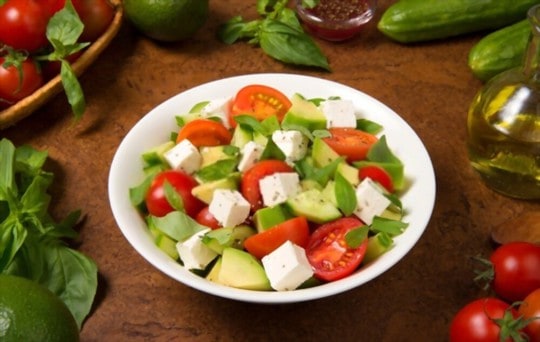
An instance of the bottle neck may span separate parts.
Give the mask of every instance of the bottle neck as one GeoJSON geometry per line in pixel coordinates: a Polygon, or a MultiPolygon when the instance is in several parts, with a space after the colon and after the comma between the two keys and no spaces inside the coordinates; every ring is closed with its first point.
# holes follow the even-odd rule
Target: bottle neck
{"type": "Polygon", "coordinates": [[[528,43],[523,67],[523,71],[526,77],[540,84],[540,5],[536,5],[529,9],[528,14],[528,19],[530,23],[531,27],[531,32],[528,43]]]}

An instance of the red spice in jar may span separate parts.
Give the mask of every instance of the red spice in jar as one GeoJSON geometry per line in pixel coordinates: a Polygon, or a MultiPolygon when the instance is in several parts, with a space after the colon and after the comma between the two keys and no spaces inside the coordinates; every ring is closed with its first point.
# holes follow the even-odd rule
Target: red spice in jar
{"type": "Polygon", "coordinates": [[[368,6],[364,0],[320,0],[320,2],[313,8],[308,11],[323,20],[334,21],[339,21],[348,20],[362,15],[366,11],[368,10],[368,6]]]}

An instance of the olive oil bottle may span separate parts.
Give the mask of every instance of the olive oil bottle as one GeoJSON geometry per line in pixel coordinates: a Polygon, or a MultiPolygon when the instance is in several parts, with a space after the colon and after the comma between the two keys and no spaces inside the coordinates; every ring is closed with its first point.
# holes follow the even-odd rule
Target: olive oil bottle
{"type": "Polygon", "coordinates": [[[523,66],[503,72],[486,83],[473,100],[468,113],[468,139],[467,144],[470,162],[488,186],[501,193],[511,197],[526,199],[540,199],[540,4],[529,9],[528,16],[531,26],[531,33],[523,66]]]}

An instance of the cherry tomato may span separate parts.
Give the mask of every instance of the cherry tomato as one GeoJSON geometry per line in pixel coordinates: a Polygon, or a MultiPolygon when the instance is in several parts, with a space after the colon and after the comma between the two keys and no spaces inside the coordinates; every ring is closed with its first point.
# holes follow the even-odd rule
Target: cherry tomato
{"type": "Polygon", "coordinates": [[[519,301],[523,300],[528,294],[540,287],[540,246],[526,242],[511,242],[500,246],[492,253],[490,260],[493,266],[494,277],[491,284],[493,289],[498,296],[510,302],[519,301]]]}
{"type": "Polygon", "coordinates": [[[75,9],[84,25],[84,29],[79,40],[86,42],[93,42],[96,40],[105,32],[112,22],[115,14],[115,10],[111,3],[107,0],[72,0],[75,9]]]}
{"type": "Polygon", "coordinates": [[[307,219],[302,216],[298,216],[281,223],[269,229],[249,237],[244,242],[244,248],[251,254],[260,259],[273,251],[287,241],[289,241],[301,247],[305,247],[307,245],[309,238],[309,227],[307,219]]]}
{"type": "Polygon", "coordinates": [[[354,217],[345,217],[319,226],[311,235],[306,251],[307,258],[314,269],[314,275],[318,278],[325,281],[334,281],[346,277],[356,270],[362,261],[366,252],[368,241],[367,237],[357,248],[352,248],[347,245],[345,239],[346,233],[365,224],[362,221],[354,217]]]}
{"type": "Polygon", "coordinates": [[[530,319],[530,321],[525,328],[524,331],[529,338],[529,341],[540,342],[540,288],[530,293],[523,301],[520,305],[518,311],[519,315],[526,319],[530,319]]]}
{"type": "Polygon", "coordinates": [[[382,186],[390,193],[394,192],[394,188],[392,179],[390,175],[386,170],[381,167],[374,165],[368,165],[370,166],[365,166],[359,169],[359,176],[360,180],[367,178],[369,178],[374,181],[379,183],[382,186]]]}
{"type": "Polygon", "coordinates": [[[4,4],[0,6],[0,42],[17,50],[25,50],[32,53],[48,46],[49,43],[46,37],[46,28],[51,15],[45,4],[37,0],[7,0],[4,4]]]}
{"type": "Polygon", "coordinates": [[[241,192],[245,199],[250,203],[252,211],[253,212],[262,207],[262,196],[260,192],[259,180],[265,177],[273,174],[277,172],[293,172],[293,168],[283,161],[277,160],[264,160],[258,162],[243,173],[241,181],[241,192]]]}
{"type": "Polygon", "coordinates": [[[146,195],[145,202],[148,210],[151,215],[160,217],[165,215],[174,210],[167,200],[163,185],[165,181],[171,184],[182,197],[185,211],[190,217],[195,217],[205,205],[203,202],[196,198],[191,193],[191,191],[197,184],[193,177],[181,171],[168,170],[160,173],[155,177],[146,195]]]}
{"type": "Polygon", "coordinates": [[[329,130],[331,137],[322,138],[334,151],[343,156],[346,156],[348,161],[351,162],[365,159],[368,152],[372,145],[378,140],[376,136],[353,128],[334,128],[330,128],[329,130]]]}
{"type": "Polygon", "coordinates": [[[199,212],[196,216],[195,219],[199,224],[206,226],[212,229],[216,229],[221,227],[221,226],[218,221],[210,211],[208,206],[207,206],[202,209],[199,212]]]}
{"type": "Polygon", "coordinates": [[[450,325],[450,342],[461,342],[465,341],[476,342],[497,342],[501,341],[506,342],[512,341],[510,338],[500,339],[501,325],[507,326],[510,322],[518,317],[518,312],[507,303],[497,298],[482,298],[473,301],[463,307],[454,317],[450,325]],[[509,313],[503,321],[495,321],[505,317],[505,313],[509,313]]]}
{"type": "Polygon", "coordinates": [[[22,78],[21,80],[19,71],[15,65],[12,65],[7,68],[3,66],[6,60],[4,57],[0,57],[0,107],[7,107],[30,95],[43,84],[43,77],[36,63],[30,58],[26,58],[22,63],[22,78]]]}
{"type": "Polygon", "coordinates": [[[185,139],[187,139],[194,145],[198,147],[205,146],[213,146],[229,144],[232,138],[231,132],[222,124],[216,121],[205,119],[197,119],[189,122],[184,126],[180,130],[177,137],[177,143],[185,139]]]}
{"type": "Polygon", "coordinates": [[[261,121],[275,114],[280,122],[282,119],[292,105],[288,97],[278,90],[268,86],[255,84],[253,85],[249,85],[239,90],[231,104],[231,124],[233,127],[237,124],[234,120],[234,116],[239,115],[250,115],[261,121]]]}

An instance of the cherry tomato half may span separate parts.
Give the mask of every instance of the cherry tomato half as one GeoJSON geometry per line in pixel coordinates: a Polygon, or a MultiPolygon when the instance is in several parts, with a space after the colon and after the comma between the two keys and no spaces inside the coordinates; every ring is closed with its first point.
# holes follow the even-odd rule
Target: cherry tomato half
{"type": "Polygon", "coordinates": [[[217,229],[221,227],[220,223],[219,222],[209,210],[209,209],[208,205],[199,211],[200,212],[196,215],[195,219],[199,224],[203,225],[212,229],[217,229]]]}
{"type": "Polygon", "coordinates": [[[281,223],[269,229],[249,237],[244,242],[244,248],[251,254],[260,259],[273,251],[287,241],[289,241],[303,248],[307,245],[309,238],[309,227],[307,219],[302,216],[298,216],[281,223]]]}
{"type": "Polygon", "coordinates": [[[165,215],[174,210],[166,198],[163,185],[165,181],[171,184],[182,197],[185,211],[190,217],[195,217],[205,205],[203,202],[196,198],[191,193],[191,191],[197,184],[193,177],[181,171],[168,170],[160,173],[155,177],[146,195],[145,202],[148,210],[151,215],[160,217],[165,215]]]}
{"type": "Polygon", "coordinates": [[[231,104],[231,118],[230,122],[233,127],[235,126],[234,116],[239,115],[250,115],[261,121],[275,114],[280,122],[291,106],[291,102],[288,97],[278,90],[268,86],[255,84],[253,85],[249,85],[239,90],[231,104]]]}
{"type": "Polygon", "coordinates": [[[222,124],[216,121],[205,119],[197,119],[189,122],[180,129],[177,138],[177,143],[185,139],[189,140],[194,145],[198,147],[205,146],[213,146],[229,144],[232,138],[231,132],[222,124]]]}
{"type": "Polygon", "coordinates": [[[260,161],[244,172],[241,181],[241,192],[245,199],[250,203],[252,211],[253,212],[262,207],[262,197],[260,191],[259,180],[265,177],[273,174],[277,172],[293,172],[293,168],[283,161],[277,160],[269,160],[260,161]]]}
{"type": "Polygon", "coordinates": [[[6,68],[3,65],[6,59],[0,56],[0,108],[7,107],[17,102],[31,94],[43,84],[43,77],[36,63],[30,58],[25,59],[22,63],[22,72],[21,74],[15,65],[12,65],[6,68]],[[19,76],[22,74],[22,80],[19,76]]]}
{"type": "Polygon", "coordinates": [[[331,137],[322,138],[334,151],[343,156],[347,156],[347,161],[351,162],[365,159],[368,152],[372,145],[378,140],[376,136],[353,128],[334,128],[330,128],[329,130],[331,137]]]}
{"type": "Polygon", "coordinates": [[[393,193],[394,191],[394,187],[392,179],[390,175],[386,170],[381,167],[374,165],[369,165],[363,167],[359,169],[359,179],[362,180],[366,178],[369,178],[374,181],[378,183],[385,188],[388,192],[393,193]]]}
{"type": "Polygon", "coordinates": [[[519,315],[526,319],[530,319],[530,321],[525,328],[524,331],[529,338],[529,341],[533,341],[537,342],[540,341],[540,287],[529,294],[523,301],[520,305],[518,311],[519,315]]]}
{"type": "Polygon", "coordinates": [[[510,302],[519,301],[523,300],[528,294],[540,287],[540,246],[532,243],[524,242],[511,242],[500,246],[492,253],[490,260],[493,266],[494,276],[491,284],[496,294],[502,298],[510,302]]]}
{"type": "Polygon", "coordinates": [[[513,319],[518,317],[517,311],[507,303],[497,298],[482,298],[473,301],[464,306],[454,317],[450,325],[450,329],[449,338],[450,342],[475,341],[482,342],[489,342],[510,341],[510,339],[504,340],[500,339],[501,323],[496,321],[503,318],[505,312],[509,311],[513,319]]]}
{"type": "Polygon", "coordinates": [[[346,233],[365,224],[362,221],[354,217],[345,217],[319,226],[311,235],[306,251],[307,258],[314,269],[314,275],[318,278],[325,281],[334,281],[345,277],[351,274],[359,266],[363,259],[367,249],[368,239],[366,238],[358,247],[354,248],[347,246],[345,239],[346,233]]]}

